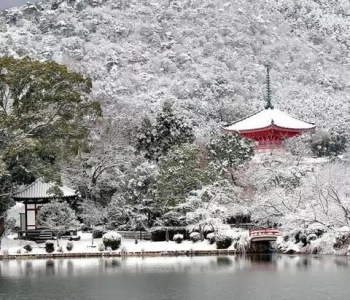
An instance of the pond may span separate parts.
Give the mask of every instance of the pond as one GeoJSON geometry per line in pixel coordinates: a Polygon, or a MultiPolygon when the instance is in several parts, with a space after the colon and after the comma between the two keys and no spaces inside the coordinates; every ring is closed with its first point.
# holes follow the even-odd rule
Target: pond
{"type": "Polygon", "coordinates": [[[6,260],[0,261],[0,300],[7,300],[31,299],[40,300],[72,300],[79,299],[90,300],[94,299],[113,300],[205,300],[219,299],[280,300],[286,299],[301,300],[321,300],[325,299],[342,300],[347,299],[350,294],[350,257],[262,255],[257,256],[184,257],[128,258],[51,259],[47,260],[6,260]]]}

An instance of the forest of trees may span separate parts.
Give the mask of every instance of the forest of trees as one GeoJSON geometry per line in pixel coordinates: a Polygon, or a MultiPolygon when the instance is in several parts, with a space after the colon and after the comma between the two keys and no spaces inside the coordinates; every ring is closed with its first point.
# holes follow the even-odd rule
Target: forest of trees
{"type": "Polygon", "coordinates": [[[248,217],[256,223],[275,223],[285,228],[319,226],[327,229],[348,225],[350,212],[349,169],[347,144],[350,130],[349,58],[350,38],[349,3],[345,0],[266,0],[260,1],[178,0],[150,1],[106,0],[47,0],[39,4],[27,4],[23,7],[2,12],[0,16],[1,60],[0,91],[2,99],[0,180],[5,182],[2,193],[7,195],[19,184],[29,182],[40,176],[50,180],[62,181],[78,190],[82,196],[82,216],[91,223],[103,224],[111,228],[130,229],[163,225],[172,226],[198,224],[215,226],[233,219],[248,217]],[[246,116],[264,107],[265,63],[272,64],[272,96],[274,105],[294,116],[317,125],[315,135],[296,138],[286,142],[287,153],[270,155],[255,159],[252,143],[235,135],[223,135],[220,130],[224,124],[246,116]],[[27,74],[24,83],[35,82],[33,89],[16,90],[22,79],[11,74],[16,71],[27,74]],[[6,107],[7,92],[25,103],[10,111],[6,107]],[[51,82],[52,72],[63,72],[66,88],[53,89],[59,82],[51,82]],[[51,115],[61,104],[67,109],[58,120],[51,115]],[[310,157],[328,157],[319,163],[311,162],[310,157]],[[23,148],[14,147],[19,139],[23,148]],[[52,88],[55,98],[47,96],[52,88]]]}

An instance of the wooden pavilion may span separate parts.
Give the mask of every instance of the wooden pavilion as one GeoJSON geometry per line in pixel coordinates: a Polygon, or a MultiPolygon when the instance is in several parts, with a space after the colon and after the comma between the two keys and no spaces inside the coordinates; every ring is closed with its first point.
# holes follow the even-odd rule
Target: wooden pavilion
{"type": "Polygon", "coordinates": [[[78,196],[76,191],[68,187],[64,186],[58,187],[59,191],[60,189],[60,196],[58,196],[53,192],[55,188],[57,188],[55,184],[49,182],[45,182],[41,179],[37,179],[36,181],[29,185],[19,190],[12,195],[12,198],[16,201],[24,203],[25,207],[25,213],[20,214],[20,223],[21,231],[32,230],[37,229],[36,222],[36,216],[41,207],[52,200],[57,199],[63,199],[69,201],[73,201],[77,200],[78,196]]]}
{"type": "Polygon", "coordinates": [[[267,67],[267,104],[264,109],[243,119],[242,119],[223,128],[225,132],[230,133],[238,132],[242,136],[252,140],[256,142],[256,146],[255,148],[256,152],[267,152],[279,150],[283,150],[283,141],[286,139],[309,132],[314,132],[315,128],[314,124],[302,121],[292,117],[285,113],[277,109],[272,105],[270,84],[269,67],[267,67]]]}

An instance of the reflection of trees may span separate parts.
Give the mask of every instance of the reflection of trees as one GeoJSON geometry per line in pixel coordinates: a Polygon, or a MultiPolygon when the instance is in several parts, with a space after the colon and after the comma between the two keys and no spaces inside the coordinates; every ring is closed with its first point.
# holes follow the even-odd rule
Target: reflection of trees
{"type": "Polygon", "coordinates": [[[312,264],[312,259],[311,259],[308,257],[302,257],[297,261],[296,266],[296,267],[301,268],[307,268],[311,266],[312,264]]]}
{"type": "Polygon", "coordinates": [[[251,268],[254,270],[258,270],[256,269],[263,270],[269,270],[276,271],[277,269],[276,257],[274,255],[270,254],[257,254],[253,255],[250,255],[245,258],[251,262],[251,268]]]}
{"type": "Polygon", "coordinates": [[[32,261],[26,261],[25,266],[25,275],[28,276],[32,275],[33,273],[33,266],[32,261]]]}
{"type": "Polygon", "coordinates": [[[225,257],[218,256],[216,262],[217,262],[217,266],[220,268],[221,267],[231,266],[233,263],[232,259],[231,258],[226,256],[227,257],[223,256],[225,257]]]}
{"type": "Polygon", "coordinates": [[[350,267],[350,263],[348,258],[346,257],[338,257],[333,259],[334,263],[337,267],[349,268],[350,267]]]}
{"type": "Polygon", "coordinates": [[[70,260],[68,260],[67,263],[67,275],[71,275],[70,276],[74,274],[74,263],[70,260]]]}
{"type": "Polygon", "coordinates": [[[52,259],[48,260],[46,262],[46,275],[54,275],[55,273],[55,261],[52,259]]]}
{"type": "Polygon", "coordinates": [[[118,259],[112,258],[114,259],[106,259],[105,262],[105,271],[107,271],[109,269],[114,269],[119,268],[121,267],[121,263],[119,259],[118,259]]]}
{"type": "Polygon", "coordinates": [[[266,264],[267,263],[274,263],[275,261],[275,256],[271,254],[255,254],[247,257],[251,262],[262,263],[266,264]]]}

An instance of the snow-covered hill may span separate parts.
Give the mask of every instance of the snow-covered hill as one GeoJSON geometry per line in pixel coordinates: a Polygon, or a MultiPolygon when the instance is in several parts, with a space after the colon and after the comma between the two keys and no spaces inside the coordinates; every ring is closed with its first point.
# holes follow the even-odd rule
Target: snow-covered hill
{"type": "Polygon", "coordinates": [[[0,54],[18,57],[28,56],[42,60],[52,60],[62,63],[91,77],[94,82],[94,97],[102,103],[105,116],[131,118],[137,120],[146,113],[153,113],[164,100],[173,100],[178,110],[204,131],[221,122],[231,121],[263,107],[265,73],[264,64],[269,60],[272,64],[273,101],[276,107],[304,120],[315,123],[322,129],[350,132],[350,2],[346,0],[266,0],[256,1],[226,0],[46,0],[39,4],[30,4],[2,12],[0,18],[0,54]]]}

